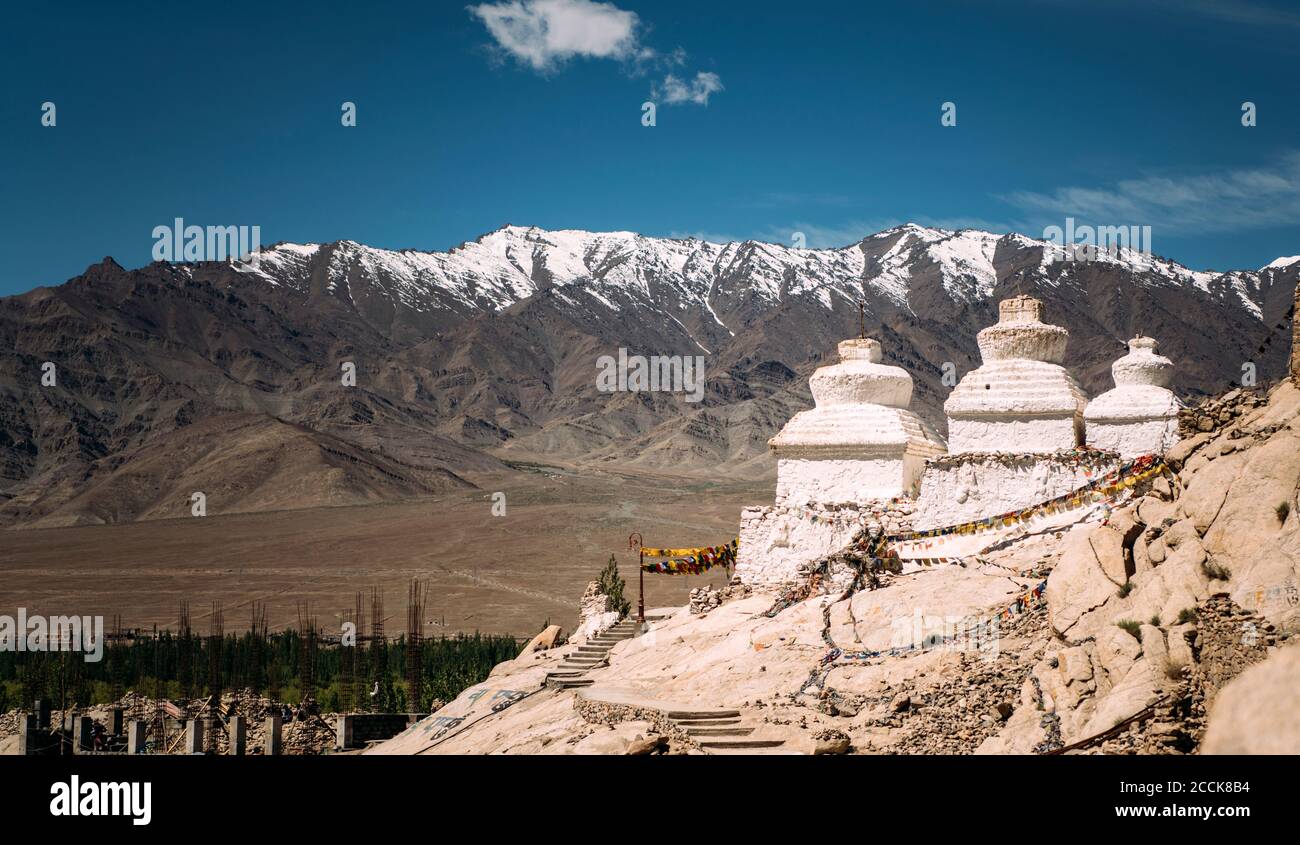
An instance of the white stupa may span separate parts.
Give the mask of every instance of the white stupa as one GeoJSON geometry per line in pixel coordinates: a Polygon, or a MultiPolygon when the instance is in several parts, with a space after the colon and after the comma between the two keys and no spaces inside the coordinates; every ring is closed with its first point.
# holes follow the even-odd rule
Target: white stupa
{"type": "Polygon", "coordinates": [[[944,405],[949,422],[949,448],[951,453],[1048,453],[1075,448],[1084,442],[1083,411],[1088,400],[1077,382],[1062,365],[1069,333],[1063,328],[1041,322],[1042,302],[1024,295],[1001,301],[999,323],[981,330],[977,337],[983,363],[960,381],[944,405]]]}
{"type": "Polygon", "coordinates": [[[856,502],[915,494],[926,459],[945,453],[942,438],[909,409],[913,385],[910,375],[899,367],[880,364],[883,349],[875,339],[857,338],[838,343],[839,363],[817,369],[809,380],[816,407],[796,414],[769,443],[778,460],[777,504],[856,502]]]}
{"type": "Polygon", "coordinates": [[[1129,353],[1115,361],[1111,368],[1116,387],[1099,395],[1088,404],[1085,411],[1088,444],[1094,448],[1117,451],[1123,457],[1163,453],[1177,441],[1178,411],[1183,406],[1168,387],[1172,376],[1173,364],[1169,359],[1157,354],[1157,343],[1153,338],[1138,336],[1128,342],[1129,353]]]}

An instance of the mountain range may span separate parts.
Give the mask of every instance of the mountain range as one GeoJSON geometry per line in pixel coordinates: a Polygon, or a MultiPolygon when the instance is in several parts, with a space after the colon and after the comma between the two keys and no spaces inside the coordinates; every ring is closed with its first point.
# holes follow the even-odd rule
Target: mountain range
{"type": "Polygon", "coordinates": [[[1260,384],[1283,375],[1300,257],[1280,259],[1256,271],[1199,271],[1128,249],[1087,262],[1062,261],[1062,247],[1016,234],[942,230],[907,224],[837,249],[801,249],[753,241],[728,243],[508,226],[446,252],[377,249],[349,241],[268,246],[248,262],[158,263],[127,271],[109,257],[65,283],[0,300],[0,527],[31,527],[105,523],[187,515],[192,491],[204,491],[212,513],[386,501],[472,488],[476,479],[538,462],[617,471],[759,479],[775,472],[765,443],[793,413],[810,405],[806,377],[862,326],[883,343],[886,360],[908,369],[916,383],[912,406],[943,432],[943,364],[951,362],[960,376],[979,364],[976,332],[996,321],[998,300],[1021,292],[1045,299],[1047,319],[1070,330],[1067,364],[1091,396],[1111,387],[1109,367],[1136,333],[1153,336],[1175,364],[1174,389],[1187,400],[1222,391],[1242,379],[1243,362],[1255,363],[1260,384]],[[597,359],[622,349],[641,355],[705,356],[705,399],[695,404],[674,393],[601,393],[596,384],[597,359]],[[345,363],[355,366],[356,386],[342,384],[345,363]],[[55,384],[41,383],[52,362],[55,384]]]}

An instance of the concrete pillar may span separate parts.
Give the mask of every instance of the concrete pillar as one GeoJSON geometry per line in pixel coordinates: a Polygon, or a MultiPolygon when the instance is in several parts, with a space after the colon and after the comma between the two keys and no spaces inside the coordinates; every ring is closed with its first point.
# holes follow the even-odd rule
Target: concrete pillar
{"type": "Polygon", "coordinates": [[[30,756],[41,752],[45,746],[42,740],[42,732],[38,726],[38,716],[34,713],[23,715],[20,725],[20,734],[18,754],[22,756],[30,756]]]}
{"type": "Polygon", "coordinates": [[[35,700],[34,713],[37,717],[36,730],[48,730],[51,725],[51,709],[49,700],[35,700]]]}
{"type": "Polygon", "coordinates": [[[128,735],[127,750],[128,754],[141,754],[145,751],[147,723],[142,720],[131,720],[128,726],[128,735]]]}
{"type": "Polygon", "coordinates": [[[74,753],[85,753],[93,750],[93,720],[88,716],[79,716],[74,719],[73,737],[74,741],[74,753]]]}
{"type": "Polygon", "coordinates": [[[109,711],[109,721],[107,733],[112,736],[120,736],[123,734],[124,712],[122,708],[114,708],[109,711]]]}
{"type": "Polygon", "coordinates": [[[353,747],[353,741],[355,720],[353,716],[341,714],[335,717],[334,724],[336,739],[336,750],[346,750],[353,747]]]}
{"type": "Polygon", "coordinates": [[[282,718],[278,715],[266,716],[265,725],[264,754],[273,756],[282,754],[282,737],[281,732],[282,718]]]}
{"type": "Polygon", "coordinates": [[[229,719],[227,726],[229,739],[228,748],[228,754],[242,756],[246,754],[247,736],[247,720],[241,716],[234,716],[229,719]]]}
{"type": "Polygon", "coordinates": [[[186,724],[186,754],[200,754],[204,753],[204,719],[190,719],[186,724]]]}

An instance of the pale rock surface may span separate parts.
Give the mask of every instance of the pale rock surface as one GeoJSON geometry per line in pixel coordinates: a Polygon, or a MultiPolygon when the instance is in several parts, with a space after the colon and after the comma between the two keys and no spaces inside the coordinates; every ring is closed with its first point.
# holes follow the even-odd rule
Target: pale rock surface
{"type": "Polygon", "coordinates": [[[1211,710],[1202,748],[1203,754],[1300,754],[1300,711],[1295,704],[1300,694],[1300,646],[1290,646],[1281,649],[1266,660],[1248,669],[1219,692],[1211,710]]]}
{"type": "MultiPolygon", "coordinates": [[[[1293,456],[1300,392],[1290,385],[1274,391],[1268,407],[1241,417],[1184,454],[1187,490],[1195,490],[1220,460],[1240,460],[1222,501],[1204,511],[1177,485],[1119,506],[1104,526],[1098,513],[1072,528],[1029,534],[1006,533],[1005,542],[976,560],[883,577],[844,601],[838,591],[815,593],[769,616],[774,596],[760,593],[726,599],[707,614],[691,615],[686,608],[610,650],[609,663],[588,673],[597,686],[626,688],[636,695],[709,708],[732,707],[795,750],[841,750],[847,733],[850,753],[1040,753],[1093,737],[1139,713],[1145,716],[1121,734],[1089,745],[1076,753],[1188,753],[1196,750],[1204,706],[1212,706],[1215,724],[1204,749],[1253,750],[1274,735],[1281,746],[1295,712],[1296,646],[1285,644],[1300,598],[1295,588],[1297,513],[1280,518],[1272,500],[1300,487],[1300,465],[1293,456]],[[828,635],[845,653],[929,640],[981,617],[1000,619],[996,650],[984,651],[957,642],[823,665],[828,635]],[[1048,572],[1047,608],[1005,620],[999,611],[1048,572]],[[1237,679],[1251,691],[1236,695],[1233,678],[1279,644],[1288,658],[1271,683],[1254,686],[1271,661],[1237,679]],[[1123,542],[1138,527],[1126,596],[1115,580],[1128,571],[1123,542]],[[1232,568],[1229,580],[1211,580],[1204,571],[1210,562],[1232,568]],[[1235,442],[1234,450],[1209,462],[1203,454],[1222,443],[1235,442]],[[1140,640],[1115,625],[1124,619],[1139,623],[1140,640]],[[1240,631],[1257,630],[1259,643],[1245,645],[1240,631]],[[1139,544],[1146,550],[1148,566],[1137,566],[1139,544]],[[1180,612],[1195,608],[1195,621],[1179,621],[1180,612]],[[824,672],[824,691],[807,683],[824,672]]],[[[567,651],[561,647],[508,663],[430,718],[372,753],[572,753],[576,750],[629,753],[641,732],[623,733],[587,722],[575,712],[574,692],[540,688],[544,674],[567,651]],[[465,727],[432,745],[438,719],[463,717],[465,727]]]]}

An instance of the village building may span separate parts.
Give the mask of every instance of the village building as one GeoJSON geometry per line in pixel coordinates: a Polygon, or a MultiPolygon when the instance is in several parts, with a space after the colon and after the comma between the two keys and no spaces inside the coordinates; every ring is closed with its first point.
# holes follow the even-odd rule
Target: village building
{"type": "Polygon", "coordinates": [[[1172,377],[1173,365],[1169,358],[1157,354],[1157,341],[1148,337],[1136,337],[1128,342],[1129,353],[1115,361],[1111,368],[1115,387],[1092,400],[1085,410],[1087,444],[1098,449],[1115,451],[1125,458],[1149,454],[1162,454],[1178,440],[1178,413],[1183,405],[1168,387],[1172,377]]]}

